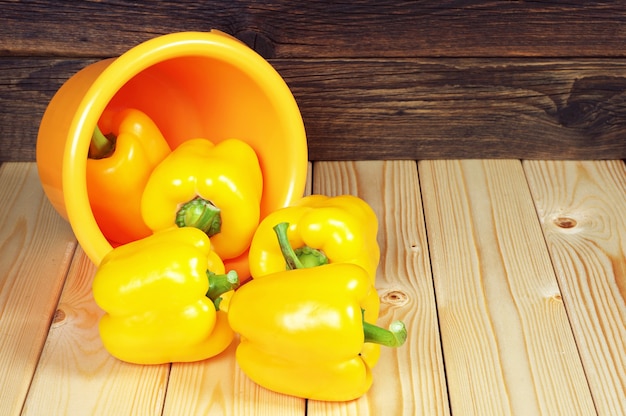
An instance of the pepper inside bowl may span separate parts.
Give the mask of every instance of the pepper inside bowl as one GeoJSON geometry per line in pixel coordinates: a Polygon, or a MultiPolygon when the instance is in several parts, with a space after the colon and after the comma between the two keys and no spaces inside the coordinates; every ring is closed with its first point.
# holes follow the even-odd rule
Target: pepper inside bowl
{"type": "Polygon", "coordinates": [[[263,175],[263,193],[261,201],[261,217],[289,204],[304,193],[308,157],[304,126],[297,104],[286,83],[269,63],[241,42],[219,31],[173,33],[149,40],[129,50],[117,58],[106,59],[87,66],[69,79],[52,98],[42,118],[37,139],[37,164],[43,189],[57,212],[69,221],[79,243],[89,258],[97,265],[112,248],[112,243],[102,233],[94,217],[88,198],[86,179],[86,160],[93,132],[102,113],[133,108],[142,111],[154,121],[172,149],[190,139],[202,137],[218,143],[229,138],[237,138],[248,143],[257,154],[263,175]]]}

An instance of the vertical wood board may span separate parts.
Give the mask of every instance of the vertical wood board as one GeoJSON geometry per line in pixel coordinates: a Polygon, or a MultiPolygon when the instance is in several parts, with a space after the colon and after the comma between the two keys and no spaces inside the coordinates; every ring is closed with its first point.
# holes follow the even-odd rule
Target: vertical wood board
{"type": "Polygon", "coordinates": [[[3,370],[0,375],[0,414],[14,415],[20,411],[37,364],[76,245],[76,241],[69,226],[54,210],[46,198],[40,185],[35,163],[5,163],[0,165],[0,254],[0,366],[3,370]]]}
{"type": "Polygon", "coordinates": [[[344,403],[327,403],[309,400],[307,415],[342,415],[346,414],[373,415],[385,414],[402,415],[448,415],[449,411],[429,259],[419,191],[416,163],[412,161],[361,161],[357,162],[318,162],[313,165],[313,192],[333,196],[344,194],[356,195],[368,202],[376,214],[379,224],[379,244],[381,248],[381,259],[376,280],[376,287],[381,299],[381,313],[378,324],[385,327],[395,320],[403,320],[407,326],[409,338],[404,346],[396,349],[382,348],[381,358],[373,370],[374,384],[368,393],[356,401],[344,403]]]}
{"type": "Polygon", "coordinates": [[[606,416],[626,413],[626,168],[623,161],[589,161],[558,162],[554,161],[525,161],[524,166],[548,246],[559,281],[563,297],[577,342],[598,413],[606,416]]]}
{"type": "Polygon", "coordinates": [[[452,409],[455,415],[560,414],[594,415],[595,411],[568,320],[520,162],[511,160],[466,160],[462,161],[421,161],[419,167],[442,338],[445,363],[452,409]]]}

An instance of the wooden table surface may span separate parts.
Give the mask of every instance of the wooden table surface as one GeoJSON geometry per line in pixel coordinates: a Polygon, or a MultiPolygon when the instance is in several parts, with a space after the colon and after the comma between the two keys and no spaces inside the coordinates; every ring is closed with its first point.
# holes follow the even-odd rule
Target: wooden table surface
{"type": "Polygon", "coordinates": [[[343,403],[314,402],[277,394],[255,385],[241,372],[234,359],[234,345],[219,356],[199,363],[150,366],[129,365],[112,358],[102,347],[96,324],[102,313],[92,300],[91,283],[95,268],[77,244],[70,226],[53,210],[42,191],[34,162],[10,162],[0,165],[0,366],[0,415],[350,415],[625,415],[626,411],[626,169],[623,161],[400,160],[396,161],[313,162],[309,192],[331,195],[348,193],[360,196],[372,205],[380,221],[379,242],[383,251],[376,282],[382,302],[380,325],[399,318],[406,322],[410,336],[404,347],[385,350],[374,372],[374,387],[361,399],[343,403]]]}

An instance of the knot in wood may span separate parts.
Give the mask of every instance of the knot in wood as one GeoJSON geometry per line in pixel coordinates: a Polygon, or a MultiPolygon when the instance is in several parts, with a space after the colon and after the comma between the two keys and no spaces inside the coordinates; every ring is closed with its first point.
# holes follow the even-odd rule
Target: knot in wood
{"type": "Polygon", "coordinates": [[[560,293],[556,293],[550,297],[550,301],[552,302],[561,303],[563,302],[562,297],[560,293]]]}
{"type": "Polygon", "coordinates": [[[567,217],[558,217],[554,219],[554,222],[557,227],[565,229],[569,229],[573,228],[577,226],[577,222],[575,219],[567,217]]]}
{"type": "Polygon", "coordinates": [[[396,306],[401,306],[405,304],[409,301],[408,295],[402,291],[398,290],[393,290],[383,294],[381,297],[381,302],[389,304],[396,306]]]}
{"type": "Polygon", "coordinates": [[[61,309],[57,309],[54,314],[52,322],[52,325],[58,326],[64,323],[66,319],[66,313],[61,309]]]}

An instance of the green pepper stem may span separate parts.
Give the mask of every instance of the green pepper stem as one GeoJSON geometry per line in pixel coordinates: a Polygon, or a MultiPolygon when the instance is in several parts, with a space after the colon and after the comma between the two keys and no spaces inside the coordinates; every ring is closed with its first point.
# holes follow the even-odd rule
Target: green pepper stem
{"type": "Polygon", "coordinates": [[[273,229],[277,236],[280,248],[283,256],[287,264],[287,270],[301,269],[305,267],[300,261],[288,240],[287,232],[289,225],[287,222],[283,222],[274,226],[273,229]]]}
{"type": "Polygon", "coordinates": [[[206,294],[207,297],[213,301],[217,311],[219,308],[219,304],[222,300],[221,296],[225,293],[238,288],[240,283],[237,272],[234,269],[224,274],[219,275],[207,270],[206,274],[209,282],[209,288],[206,294]]]}
{"type": "Polygon", "coordinates": [[[399,347],[404,344],[407,338],[407,331],[405,325],[402,321],[395,321],[390,324],[389,329],[385,329],[376,325],[363,321],[363,327],[365,338],[365,342],[378,344],[389,347],[399,347]]]}
{"type": "Polygon", "coordinates": [[[286,222],[282,222],[273,227],[273,229],[277,236],[279,245],[283,256],[287,264],[287,269],[290,270],[314,267],[326,264],[329,262],[327,257],[322,251],[306,246],[294,250],[289,241],[287,233],[290,224],[286,222]]]}
{"type": "Polygon", "coordinates": [[[221,231],[221,210],[209,201],[200,197],[196,197],[182,205],[176,214],[175,222],[178,227],[183,227],[188,226],[197,228],[201,230],[211,237],[217,234],[221,231]]]}
{"type": "Polygon", "coordinates": [[[92,136],[89,148],[88,154],[88,158],[95,159],[100,159],[108,157],[114,152],[115,148],[115,137],[110,138],[104,135],[98,126],[96,125],[92,136]]]}

